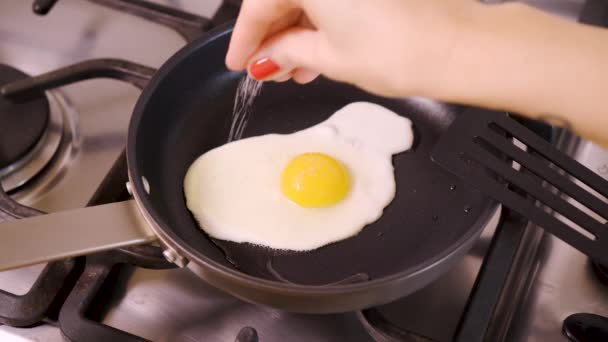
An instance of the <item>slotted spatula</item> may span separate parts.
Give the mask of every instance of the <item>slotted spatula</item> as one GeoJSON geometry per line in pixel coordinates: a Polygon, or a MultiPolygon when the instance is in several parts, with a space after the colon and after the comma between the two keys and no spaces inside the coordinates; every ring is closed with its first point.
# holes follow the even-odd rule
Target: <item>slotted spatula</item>
{"type": "Polygon", "coordinates": [[[606,224],[608,213],[608,205],[605,201],[608,196],[608,182],[604,179],[558,150],[549,143],[504,113],[500,113],[482,109],[472,109],[464,115],[458,116],[430,153],[433,161],[475,188],[522,215],[567,243],[601,263],[608,264],[608,246],[606,224]],[[570,201],[559,193],[569,196],[570,201]]]}

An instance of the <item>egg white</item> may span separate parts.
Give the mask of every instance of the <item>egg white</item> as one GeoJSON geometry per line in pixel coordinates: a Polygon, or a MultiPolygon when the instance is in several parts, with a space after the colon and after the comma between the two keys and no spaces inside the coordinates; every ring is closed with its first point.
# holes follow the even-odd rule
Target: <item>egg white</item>
{"type": "Polygon", "coordinates": [[[410,121],[381,106],[365,102],[354,102],[340,109],[324,122],[304,130],[285,135],[269,134],[232,142],[209,151],[201,156],[190,166],[184,181],[184,189],[187,206],[205,232],[214,238],[242,243],[247,242],[276,249],[302,251],[311,250],[356,235],[364,226],[377,220],[395,195],[395,184],[392,155],[409,149],[414,139],[410,121]],[[346,198],[334,205],[322,208],[304,208],[293,203],[282,194],[280,187],[281,175],[284,168],[293,157],[305,152],[322,152],[342,162],[349,172],[351,185],[346,198]]]}

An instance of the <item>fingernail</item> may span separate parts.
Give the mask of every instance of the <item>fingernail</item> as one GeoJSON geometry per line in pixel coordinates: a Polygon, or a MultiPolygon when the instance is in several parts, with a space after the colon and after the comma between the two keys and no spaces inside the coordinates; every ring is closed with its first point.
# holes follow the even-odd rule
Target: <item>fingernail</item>
{"type": "Polygon", "coordinates": [[[257,80],[262,80],[266,78],[280,70],[280,67],[273,61],[269,57],[265,57],[257,60],[250,66],[249,70],[252,77],[257,80]]]}

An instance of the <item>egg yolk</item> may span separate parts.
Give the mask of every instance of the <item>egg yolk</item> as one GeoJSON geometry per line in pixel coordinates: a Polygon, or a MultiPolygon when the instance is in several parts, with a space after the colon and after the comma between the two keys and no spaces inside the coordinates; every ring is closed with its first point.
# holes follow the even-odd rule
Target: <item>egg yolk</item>
{"type": "Polygon", "coordinates": [[[310,208],[326,207],[335,204],[345,198],[349,190],[350,185],[350,181],[348,173],[345,167],[337,160],[325,154],[316,152],[314,153],[303,153],[293,158],[287,165],[283,171],[281,182],[281,190],[286,197],[295,203],[303,207],[310,208]]]}

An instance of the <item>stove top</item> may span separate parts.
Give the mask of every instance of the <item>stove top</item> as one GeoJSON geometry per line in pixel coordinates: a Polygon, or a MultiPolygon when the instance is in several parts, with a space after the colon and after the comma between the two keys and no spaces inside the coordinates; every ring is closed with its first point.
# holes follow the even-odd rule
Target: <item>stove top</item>
{"type": "MultiPolygon", "coordinates": [[[[427,287],[394,303],[361,312],[331,315],[309,315],[295,314],[243,302],[208,285],[185,269],[173,268],[162,257],[158,248],[147,246],[19,269],[0,273],[0,319],[9,324],[0,326],[0,341],[127,340],[182,341],[326,341],[402,341],[565,340],[561,332],[562,321],[573,312],[590,312],[608,316],[608,288],[596,278],[586,257],[508,211],[497,212],[472,250],[450,271],[427,287]],[[49,273],[54,279],[45,284],[39,280],[49,273]],[[26,316],[14,308],[28,308],[26,316]],[[37,307],[50,308],[38,314],[37,307]],[[57,279],[64,285],[53,287],[57,279]]],[[[44,138],[21,141],[20,149],[4,155],[0,148],[0,178],[13,199],[36,210],[15,206],[18,215],[7,215],[0,211],[0,220],[111,202],[126,198],[126,166],[123,152],[129,119],[139,93],[138,88],[107,79],[90,79],[45,92],[48,105],[41,100],[24,111],[47,123],[45,131],[32,125],[30,135],[44,138]]],[[[120,59],[154,68],[158,67],[197,33],[197,25],[212,26],[213,22],[172,10],[155,11],[155,5],[149,5],[135,17],[128,12],[142,3],[138,0],[61,0],[43,17],[33,14],[29,4],[21,0],[5,0],[0,3],[0,63],[30,75],[37,75],[85,61],[106,58],[120,59]],[[176,25],[176,17],[193,23],[191,28],[176,25]]],[[[602,175],[608,178],[608,152],[565,133],[558,140],[559,146],[602,175]]],[[[152,3],[210,18],[219,10],[222,16],[215,15],[216,22],[230,17],[228,9],[235,1],[205,0],[159,0],[152,3]]],[[[572,19],[579,17],[584,0],[534,0],[531,4],[572,19]]],[[[0,120],[4,106],[0,102],[0,120]]]]}

